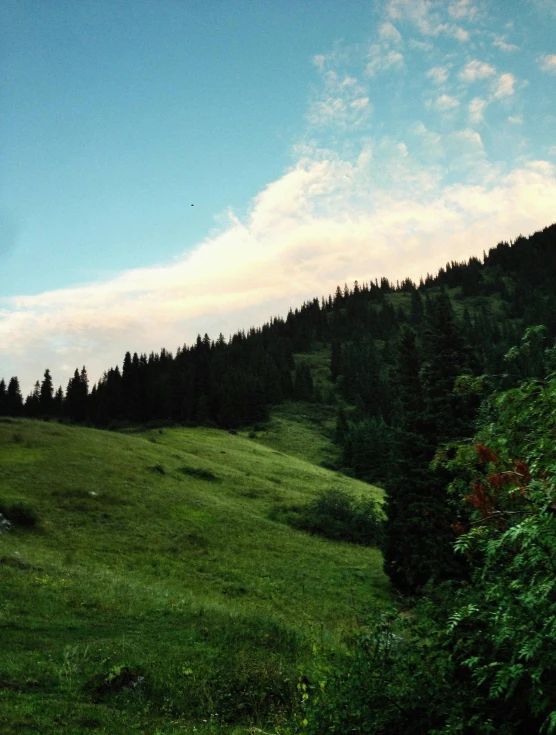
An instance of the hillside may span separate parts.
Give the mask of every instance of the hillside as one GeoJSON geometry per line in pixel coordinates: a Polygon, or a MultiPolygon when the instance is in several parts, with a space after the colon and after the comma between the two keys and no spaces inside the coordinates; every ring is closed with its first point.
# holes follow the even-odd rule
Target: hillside
{"type": "Polygon", "coordinates": [[[178,428],[118,433],[22,419],[3,419],[0,425],[0,504],[22,504],[38,518],[37,528],[18,527],[0,535],[0,584],[2,643],[0,651],[0,720],[2,733],[160,732],[243,732],[248,723],[278,722],[287,715],[296,691],[300,665],[310,666],[313,644],[322,649],[341,644],[342,639],[391,600],[379,551],[311,536],[269,519],[275,507],[306,503],[321,489],[336,487],[360,495],[380,497],[380,491],[285,453],[285,441],[273,433],[280,451],[240,435],[204,428],[178,428]]]}

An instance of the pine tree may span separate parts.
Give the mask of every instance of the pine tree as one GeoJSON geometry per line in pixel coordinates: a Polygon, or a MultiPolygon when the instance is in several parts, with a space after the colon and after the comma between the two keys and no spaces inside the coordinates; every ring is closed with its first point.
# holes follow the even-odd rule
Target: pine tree
{"type": "Polygon", "coordinates": [[[396,466],[394,470],[394,478],[388,491],[385,510],[387,516],[384,552],[384,567],[393,584],[405,592],[413,592],[428,580],[432,572],[430,565],[433,559],[428,558],[427,535],[434,534],[434,529],[425,528],[428,516],[429,491],[428,464],[432,456],[434,446],[424,433],[424,395],[420,376],[421,360],[414,331],[406,326],[400,334],[398,352],[396,377],[398,398],[400,405],[399,432],[396,450],[396,466]]]}
{"type": "Polygon", "coordinates": [[[76,368],[73,377],[69,380],[68,385],[66,390],[65,405],[66,412],[69,418],[77,422],[82,423],[86,421],[88,417],[88,378],[84,365],[80,373],[76,368]]]}
{"type": "Polygon", "coordinates": [[[54,412],[54,395],[52,378],[48,369],[46,369],[40,389],[40,404],[41,412],[46,415],[52,415],[54,412]]]}
{"type": "Polygon", "coordinates": [[[450,300],[444,292],[429,301],[427,308],[427,320],[423,340],[425,357],[422,370],[422,376],[425,398],[426,431],[435,447],[438,443],[468,436],[471,431],[476,401],[457,395],[454,391],[455,379],[461,374],[474,372],[477,367],[477,361],[471,349],[464,339],[461,326],[456,321],[450,300]]]}
{"type": "Polygon", "coordinates": [[[23,411],[23,401],[18,378],[15,376],[10,379],[8,386],[6,397],[6,413],[10,416],[20,416],[23,411]]]}
{"type": "Polygon", "coordinates": [[[34,385],[33,389],[27,397],[25,401],[24,411],[27,416],[31,417],[35,417],[39,416],[41,411],[40,390],[40,384],[38,380],[37,380],[34,385]]]}

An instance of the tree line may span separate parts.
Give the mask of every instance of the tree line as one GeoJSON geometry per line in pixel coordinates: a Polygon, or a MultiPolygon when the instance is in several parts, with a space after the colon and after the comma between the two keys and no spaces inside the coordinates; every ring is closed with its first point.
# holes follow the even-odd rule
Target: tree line
{"type": "Polygon", "coordinates": [[[166,421],[233,429],[266,421],[271,407],[287,400],[318,401],[338,406],[334,438],[339,448],[338,469],[387,489],[387,530],[384,551],[386,570],[396,587],[411,594],[432,577],[439,579],[466,574],[465,565],[455,561],[451,551],[453,519],[446,508],[446,478],[441,469],[430,466],[439,445],[471,436],[480,399],[478,391],[454,390],[455,379],[468,383],[482,375],[499,388],[510,388],[518,379],[533,376],[542,369],[541,352],[520,356],[510,375],[504,356],[529,324],[544,323],[548,339],[556,336],[556,224],[527,238],[520,237],[513,243],[500,243],[479,259],[447,264],[435,277],[428,275],[417,285],[408,279],[394,285],[386,279],[347,286],[320,300],[316,298],[258,328],[238,332],[228,340],[197,336],[195,344],[178,349],[176,353],[125,354],[122,366],[112,367],[90,388],[86,367],[76,369],[65,390],[54,388],[49,369],[24,400],[16,377],[0,382],[0,415],[61,418],[105,428],[156,421],[166,421]],[[331,383],[319,386],[306,363],[294,359],[296,353],[327,350],[331,383]]]}

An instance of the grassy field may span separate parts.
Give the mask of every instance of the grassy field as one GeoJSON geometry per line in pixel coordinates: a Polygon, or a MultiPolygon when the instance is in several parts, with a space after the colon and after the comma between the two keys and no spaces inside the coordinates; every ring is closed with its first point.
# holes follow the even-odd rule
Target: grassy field
{"type": "MultiPolygon", "coordinates": [[[[257,431],[241,431],[242,436],[253,439],[263,445],[282,453],[305,460],[315,465],[330,464],[338,461],[338,448],[331,440],[336,422],[337,409],[333,406],[312,403],[286,402],[273,409],[271,419],[257,431]]],[[[368,484],[361,487],[368,493],[368,484]]],[[[351,490],[356,489],[350,485],[351,490]]]]}
{"type": "Polygon", "coordinates": [[[24,503],[39,519],[36,529],[14,528],[0,536],[0,733],[18,733],[241,733],[254,732],[253,726],[278,729],[288,721],[301,673],[309,675],[315,654],[342,645],[343,638],[392,601],[378,550],[329,541],[299,532],[269,518],[276,506],[307,502],[321,490],[332,487],[380,497],[380,491],[317,466],[329,449],[323,427],[326,417],[296,416],[290,405],[255,439],[210,429],[161,429],[123,434],[50,423],[4,419],[0,424],[0,503],[24,503]]]}

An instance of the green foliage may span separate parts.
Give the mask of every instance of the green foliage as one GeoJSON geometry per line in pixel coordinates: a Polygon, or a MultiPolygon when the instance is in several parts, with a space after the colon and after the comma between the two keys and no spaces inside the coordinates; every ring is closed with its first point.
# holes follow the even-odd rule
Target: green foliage
{"type": "Polygon", "coordinates": [[[556,447],[556,374],[552,373],[543,379],[528,379],[515,388],[492,396],[483,410],[484,423],[475,443],[475,457],[465,450],[452,463],[456,477],[451,488],[457,493],[464,484],[469,488],[463,500],[473,508],[467,524],[467,532],[458,539],[456,549],[474,560],[473,588],[466,594],[473,608],[462,619],[474,621],[469,630],[459,618],[454,626],[455,647],[472,676],[477,686],[487,691],[489,700],[504,699],[513,715],[540,721],[547,732],[553,732],[556,713],[556,447]]]}
{"type": "Polygon", "coordinates": [[[272,518],[285,521],[292,527],[336,541],[341,541],[368,546],[380,546],[383,539],[383,518],[378,505],[373,498],[356,498],[348,492],[339,489],[331,488],[321,492],[309,503],[303,506],[296,505],[283,508],[274,508],[271,514],[272,518]]]}
{"type": "MultiPolygon", "coordinates": [[[[514,388],[493,394],[483,405],[478,433],[472,443],[453,443],[438,450],[432,465],[453,477],[449,488],[456,517],[451,528],[456,537],[455,552],[468,560],[469,580],[425,588],[425,597],[406,615],[393,616],[354,639],[347,655],[332,661],[329,669],[320,667],[312,684],[301,684],[302,726],[308,734],[357,732],[388,735],[401,732],[452,735],[456,733],[517,735],[556,732],[556,441],[556,373],[550,371],[542,378],[529,378],[514,388]]],[[[543,357],[544,364],[550,366],[551,349],[543,357]]]]}
{"type": "Polygon", "coordinates": [[[352,638],[346,653],[337,652],[328,662],[310,675],[312,682],[300,684],[300,697],[302,710],[300,717],[300,730],[307,735],[366,733],[381,735],[398,735],[402,733],[453,733],[461,731],[446,726],[451,719],[455,719],[460,708],[458,702],[462,692],[453,688],[453,668],[448,651],[439,646],[440,634],[438,622],[442,617],[443,609],[422,603],[418,611],[410,616],[389,613],[352,638]]]}

